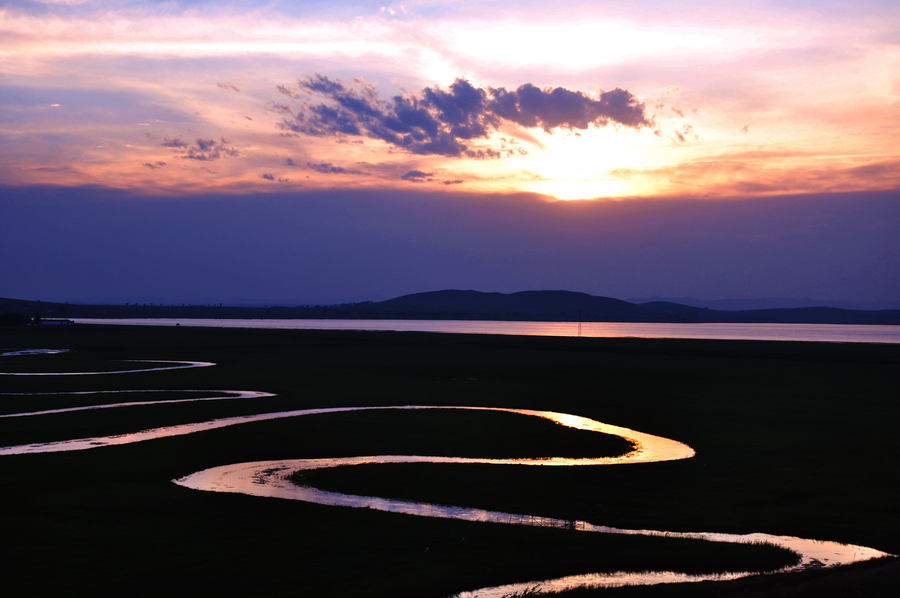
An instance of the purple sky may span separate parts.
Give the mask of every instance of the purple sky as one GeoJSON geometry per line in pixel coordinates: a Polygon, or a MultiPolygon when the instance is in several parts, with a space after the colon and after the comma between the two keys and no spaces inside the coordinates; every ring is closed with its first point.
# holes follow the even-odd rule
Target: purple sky
{"type": "Polygon", "coordinates": [[[613,296],[777,297],[900,303],[900,260],[895,233],[900,229],[900,3],[884,0],[626,1],[622,0],[365,2],[312,0],[7,0],[0,10],[0,296],[76,300],[157,298],[161,301],[333,302],[455,287],[497,291],[561,288],[613,296]]]}
{"type": "Polygon", "coordinates": [[[614,202],[558,202],[537,196],[381,191],[339,191],[241,196],[141,197],[97,188],[48,188],[0,189],[0,253],[17,258],[0,262],[0,296],[56,300],[154,300],[164,302],[326,303],[388,297],[414,292],[451,288],[509,292],[530,289],[566,289],[616,297],[659,295],[716,298],[788,297],[894,303],[900,295],[900,240],[897,235],[900,207],[896,191],[721,200],[646,199],[614,202]]]}

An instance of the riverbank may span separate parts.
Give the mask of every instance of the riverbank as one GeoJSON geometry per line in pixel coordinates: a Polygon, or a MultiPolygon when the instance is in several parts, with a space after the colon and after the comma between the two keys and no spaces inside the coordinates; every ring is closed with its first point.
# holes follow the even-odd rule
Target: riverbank
{"type": "MultiPolygon", "coordinates": [[[[900,348],[881,345],[498,337],[427,334],[95,327],[2,331],[1,348],[72,348],[63,355],[14,358],[30,369],[114,368],[118,358],[216,361],[216,367],[126,375],[3,379],[4,391],[127,389],[249,389],[279,393],[276,398],[133,408],[90,418],[90,425],[124,431],[152,420],[156,425],[289,408],[410,403],[494,405],[567,411],[689,442],[699,453],[688,461],[608,468],[560,470],[424,465],[363,466],[310,473],[316,484],[352,491],[587,520],[604,524],[690,531],[761,531],[859,543],[898,554],[900,488],[892,464],[900,452],[893,426],[900,409],[893,402],[900,348]]],[[[783,557],[766,549],[647,538],[584,537],[562,530],[537,530],[430,520],[247,497],[198,493],[174,486],[169,480],[206,467],[248,460],[374,454],[393,454],[540,455],[539,448],[582,455],[592,441],[570,431],[507,419],[454,418],[374,412],[251,424],[189,436],[68,454],[4,457],[2,491],[9,500],[2,527],[19,543],[5,546],[3,558],[41,594],[73,588],[102,593],[160,593],[177,573],[188,576],[183,591],[299,595],[438,596],[491,583],[610,568],[713,570],[747,564],[776,567],[783,557]]],[[[719,584],[716,596],[791,586],[791,576],[719,584]]],[[[897,587],[896,567],[873,564],[862,567],[875,589],[897,587]]],[[[845,593],[847,572],[828,572],[835,594],[845,593]]],[[[58,425],[72,432],[89,423],[66,415],[58,425]]],[[[677,590],[647,588],[622,592],[651,596],[677,590]]]]}

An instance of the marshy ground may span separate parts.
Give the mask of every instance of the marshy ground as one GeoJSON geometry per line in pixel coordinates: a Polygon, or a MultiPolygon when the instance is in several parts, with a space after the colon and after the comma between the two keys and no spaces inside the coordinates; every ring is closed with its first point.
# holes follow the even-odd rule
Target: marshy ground
{"type": "MultiPolygon", "coordinates": [[[[68,354],[3,358],[2,371],[118,370],[126,358],[216,361],[216,367],[102,376],[0,377],[2,393],[130,389],[242,389],[275,392],[277,397],[134,407],[0,420],[0,445],[117,433],[225,416],[314,407],[405,404],[466,404],[564,411],[684,441],[698,452],[688,461],[609,467],[555,469],[466,465],[378,465],[308,472],[303,481],[322,488],[589,521],[622,527],[692,531],[767,532],[849,542],[900,554],[900,492],[897,381],[900,347],[889,345],[506,337],[421,334],[78,326],[61,329],[5,329],[0,332],[0,349],[69,348],[68,354]]],[[[260,422],[191,435],[71,453],[11,456],[0,459],[1,527],[6,538],[0,556],[7,580],[27,583],[33,593],[159,594],[163,592],[322,596],[441,596],[464,589],[586,571],[665,568],[692,572],[781,567],[791,557],[769,547],[712,545],[694,541],[625,537],[427,519],[242,496],[194,492],[169,481],[207,467],[250,460],[383,454],[439,454],[459,456],[600,456],[628,449],[618,438],[571,430],[529,418],[497,413],[377,411],[260,422]]],[[[900,580],[896,560],[846,568],[691,587],[634,588],[572,595],[874,595],[893,595],[900,580]]],[[[124,395],[0,397],[2,413],[21,411],[25,400],[38,409],[129,399],[124,395]]],[[[163,399],[200,394],[159,393],[163,399]]]]}

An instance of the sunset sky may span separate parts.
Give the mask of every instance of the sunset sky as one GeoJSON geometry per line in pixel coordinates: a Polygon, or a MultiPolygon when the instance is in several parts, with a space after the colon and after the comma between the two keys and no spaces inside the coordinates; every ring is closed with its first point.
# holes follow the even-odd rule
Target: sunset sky
{"type": "MultiPolygon", "coordinates": [[[[579,278],[596,247],[558,235],[552,244],[562,263],[580,264],[562,277],[558,265],[505,278],[528,265],[506,261],[466,278],[473,265],[439,266],[447,276],[414,277],[387,284],[335,284],[305,276],[312,286],[282,287],[260,279],[260,292],[236,292],[230,297],[298,301],[382,296],[468,284],[488,291],[559,286],[601,294],[637,295],[774,296],[900,300],[897,202],[900,179],[900,8],[896,1],[701,2],[372,2],[133,2],[46,0],[0,3],[0,184],[7,190],[4,256],[21,256],[30,242],[48,252],[71,242],[67,228],[48,241],[40,227],[11,230],[10,220],[39,205],[27,198],[52,185],[58,202],[66,190],[97,189],[132,210],[134,201],[230,201],[293,196],[300,202],[337,190],[355,202],[398,194],[415,205],[456,202],[460,227],[483,227],[488,204],[511,215],[510,226],[562,227],[560,200],[592,200],[591,217],[609,226],[608,210],[631,209],[663,224],[672,206],[704,201],[700,211],[749,202],[772,214],[763,234],[798,238],[778,223],[809,227],[804,251],[860,255],[853,261],[811,266],[783,253],[774,279],[764,277],[772,262],[753,262],[753,256],[777,255],[780,246],[746,247],[746,263],[723,260],[701,279],[690,264],[663,277],[623,258],[621,271],[579,278]],[[729,264],[758,277],[743,285],[709,282],[725,275],[729,264]],[[797,197],[820,197],[830,206],[846,203],[834,221],[812,201],[797,209],[797,197]],[[632,208],[612,208],[609,203],[632,202],[632,208]],[[528,212],[536,220],[515,225],[528,212]]],[[[152,296],[189,300],[221,294],[219,287],[146,281],[117,288],[104,277],[53,286],[53,258],[43,266],[10,266],[0,296],[60,298],[152,296]]],[[[754,230],[700,230],[673,223],[650,238],[636,221],[615,232],[635,243],[678,237],[713,255],[754,230]]],[[[396,209],[409,219],[411,209],[394,197],[378,217],[395,227],[389,242],[403,244],[421,235],[421,221],[397,229],[396,209]]],[[[155,271],[165,263],[158,245],[145,245],[143,268],[155,271]]],[[[322,226],[351,247],[356,237],[338,220],[322,226]]],[[[400,268],[435,272],[420,254],[400,268]]],[[[465,242],[448,240],[438,253],[465,254],[465,242]]],[[[658,256],[669,256],[685,243],[673,241],[658,256]]],[[[314,217],[297,206],[297,218],[314,217]]]]}

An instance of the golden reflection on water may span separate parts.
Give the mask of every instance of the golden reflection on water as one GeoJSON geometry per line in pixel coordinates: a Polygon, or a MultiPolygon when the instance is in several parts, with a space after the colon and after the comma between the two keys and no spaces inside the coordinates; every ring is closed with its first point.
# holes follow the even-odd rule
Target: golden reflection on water
{"type": "Polygon", "coordinates": [[[583,429],[584,420],[585,418],[569,414],[561,413],[543,412],[545,417],[563,426],[578,429],[583,429]]]}
{"type": "MultiPolygon", "coordinates": [[[[766,543],[792,550],[800,556],[798,563],[776,571],[781,573],[821,567],[832,567],[892,555],[867,547],[762,533],[732,534],[709,532],[677,532],[609,527],[578,520],[568,520],[479,509],[337,493],[291,483],[289,477],[297,471],[365,464],[409,463],[436,463],[545,466],[595,466],[677,460],[694,457],[695,451],[684,443],[576,415],[556,412],[496,407],[403,405],[399,406],[347,407],[295,410],[215,419],[208,421],[142,430],[135,433],[22,445],[0,448],[0,455],[54,452],[89,449],[194,433],[245,423],[320,414],[356,411],[446,409],[506,412],[543,418],[567,427],[619,436],[634,444],[634,450],[616,457],[586,458],[498,459],[408,455],[389,455],[337,458],[277,460],[232,464],[203,470],[173,481],[178,485],[198,490],[235,493],[296,500],[325,505],[362,508],[427,517],[532,526],[565,528],[581,532],[697,539],[714,542],[741,543],[766,543]]],[[[549,580],[530,581],[463,592],[455,598],[500,598],[514,593],[562,591],[579,588],[593,588],[725,580],[762,574],[748,571],[695,575],[669,571],[619,572],[565,576],[549,580]]],[[[120,408],[138,404],[151,404],[275,396],[270,393],[254,391],[183,391],[223,393],[215,397],[121,403],[32,412],[16,416],[35,416],[72,410],[120,408]]],[[[215,364],[207,362],[165,361],[175,366],[108,372],[31,373],[17,375],[81,375],[107,373],[127,373],[187,367],[207,367],[215,364]]],[[[9,393],[14,394],[89,394],[111,392],[164,392],[160,391],[84,391],[77,393],[9,393]]]]}
{"type": "MultiPolygon", "coordinates": [[[[296,471],[367,464],[408,463],[439,463],[548,466],[591,466],[676,460],[690,458],[695,454],[692,448],[680,442],[570,414],[522,409],[457,406],[450,409],[500,411],[541,417],[569,427],[617,435],[634,443],[637,449],[619,457],[590,458],[502,459],[387,455],[324,459],[293,459],[235,464],[208,469],[173,481],[177,484],[199,490],[226,492],[304,501],[324,505],[371,509],[417,516],[543,527],[565,528],[583,532],[696,539],[729,543],[767,543],[796,552],[800,557],[798,563],[776,571],[783,573],[818,567],[832,567],[891,555],[868,547],[768,534],[733,534],[621,529],[578,520],[567,520],[470,508],[337,493],[292,483],[289,478],[296,471]]],[[[460,593],[456,598],[496,598],[537,589],[540,593],[575,589],[725,580],[762,574],[750,571],[694,575],[670,571],[620,572],[566,576],[554,579],[523,582],[460,593]]],[[[392,406],[385,409],[446,409],[439,406],[392,406]]]]}
{"type": "Polygon", "coordinates": [[[601,338],[624,338],[761,340],[842,342],[900,343],[900,327],[888,325],[726,323],[652,323],[630,322],[567,322],[463,320],[270,319],[137,318],[106,319],[77,318],[75,323],[108,325],[181,326],[272,329],[402,331],[502,335],[553,336],[571,337],[578,336],[601,338]]]}

